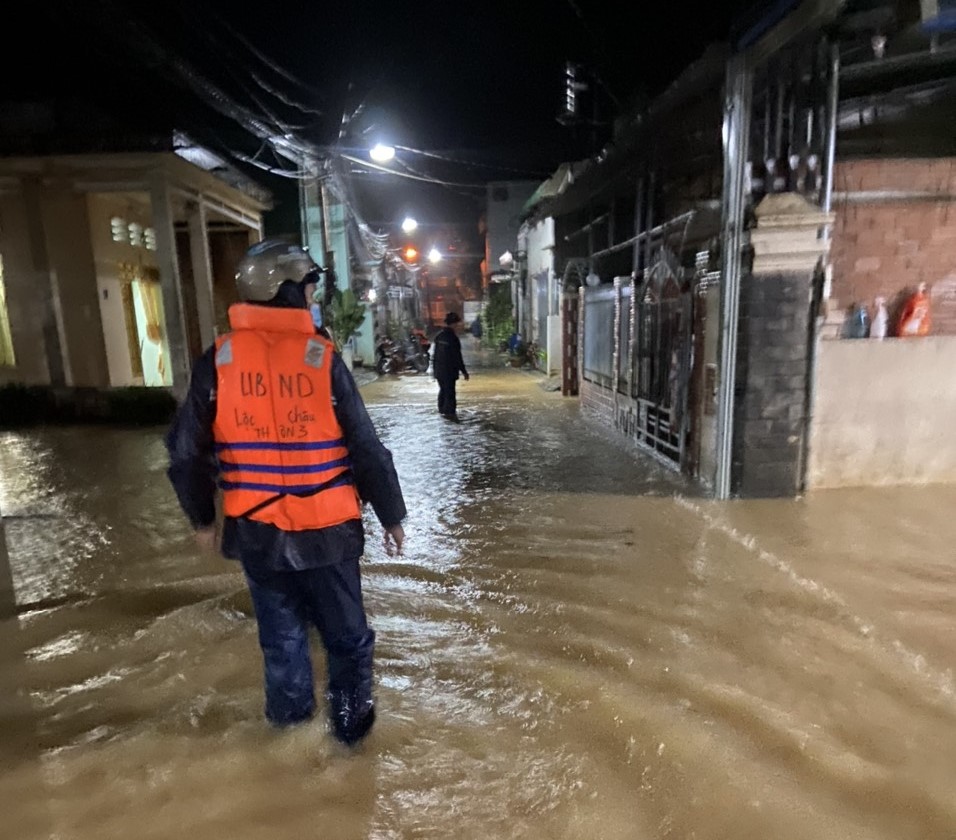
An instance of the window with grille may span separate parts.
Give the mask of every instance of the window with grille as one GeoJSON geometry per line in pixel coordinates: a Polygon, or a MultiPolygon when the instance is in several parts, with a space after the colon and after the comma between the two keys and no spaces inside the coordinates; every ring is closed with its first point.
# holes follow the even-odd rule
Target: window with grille
{"type": "Polygon", "coordinates": [[[114,242],[124,242],[128,241],[128,230],[126,222],[122,217],[115,216],[110,219],[111,233],[111,237],[114,242]]]}

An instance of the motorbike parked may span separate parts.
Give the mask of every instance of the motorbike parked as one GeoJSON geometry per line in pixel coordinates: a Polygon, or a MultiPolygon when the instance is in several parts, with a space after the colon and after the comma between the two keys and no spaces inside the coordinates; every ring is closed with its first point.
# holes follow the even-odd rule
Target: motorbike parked
{"type": "Polygon", "coordinates": [[[384,336],[376,345],[376,361],[375,368],[377,373],[382,374],[388,373],[397,374],[407,371],[413,371],[419,373],[427,372],[430,362],[429,350],[430,344],[421,332],[411,332],[409,335],[398,341],[384,336]]]}

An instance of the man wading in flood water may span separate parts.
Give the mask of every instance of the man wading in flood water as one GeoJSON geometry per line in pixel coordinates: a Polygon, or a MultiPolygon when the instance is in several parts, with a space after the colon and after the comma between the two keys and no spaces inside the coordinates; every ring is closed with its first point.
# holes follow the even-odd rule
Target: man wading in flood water
{"type": "Polygon", "coordinates": [[[438,410],[442,417],[453,422],[460,422],[457,411],[456,383],[460,372],[466,381],[470,378],[463,361],[461,343],[456,331],[456,325],[461,322],[461,317],[455,312],[446,314],[445,321],[446,326],[435,335],[433,346],[433,372],[439,386],[438,410]]]}
{"type": "Polygon", "coordinates": [[[240,264],[236,280],[241,301],[229,309],[231,332],[223,336],[196,362],[188,394],[166,438],[170,461],[168,475],[202,546],[214,547],[216,479],[223,491],[222,554],[241,561],[256,612],[265,673],[266,718],[278,727],[296,724],[310,719],[316,707],[308,640],[309,626],[317,627],[327,654],[330,715],[334,735],[345,744],[354,745],[368,733],[376,717],[371,688],[374,633],[368,626],[362,600],[359,561],[365,549],[360,504],[370,502],[384,529],[388,553],[402,550],[406,509],[391,454],[380,442],[350,373],[331,342],[319,332],[321,308],[309,305],[320,277],[316,266],[304,249],[274,240],[253,245],[240,264]]]}

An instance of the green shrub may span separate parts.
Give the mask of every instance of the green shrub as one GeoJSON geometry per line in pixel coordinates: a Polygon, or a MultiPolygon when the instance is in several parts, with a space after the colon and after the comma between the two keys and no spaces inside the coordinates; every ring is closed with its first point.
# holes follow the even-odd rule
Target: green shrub
{"type": "Polygon", "coordinates": [[[341,290],[336,288],[332,299],[327,326],[332,336],[336,349],[341,351],[343,347],[356,332],[364,321],[366,307],[357,298],[351,289],[341,290]]]}
{"type": "Polygon", "coordinates": [[[483,334],[483,339],[490,347],[497,348],[502,342],[506,342],[514,330],[514,321],[510,285],[491,285],[489,296],[489,300],[482,316],[483,334]]]}

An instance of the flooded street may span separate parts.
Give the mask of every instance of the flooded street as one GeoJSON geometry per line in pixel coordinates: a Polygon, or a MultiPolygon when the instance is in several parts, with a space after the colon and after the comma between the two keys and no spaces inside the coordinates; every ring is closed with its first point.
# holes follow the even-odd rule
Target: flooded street
{"type": "MultiPolygon", "coordinates": [[[[353,755],[331,740],[323,720],[277,735],[263,722],[261,661],[251,606],[238,566],[198,551],[165,477],[164,429],[53,428],[0,433],[0,510],[5,515],[15,618],[0,623],[3,837],[71,840],[397,838],[682,838],[698,840],[930,840],[956,838],[956,487],[818,492],[807,500],[713,503],[649,458],[624,452],[571,401],[541,389],[538,375],[507,369],[479,369],[459,389],[460,426],[444,422],[435,411],[436,383],[423,376],[383,379],[361,389],[374,421],[395,459],[410,513],[404,557],[388,558],[371,515],[363,586],[376,646],[377,727],[353,755]]],[[[317,683],[325,681],[316,640],[317,683]]]]}

